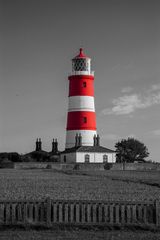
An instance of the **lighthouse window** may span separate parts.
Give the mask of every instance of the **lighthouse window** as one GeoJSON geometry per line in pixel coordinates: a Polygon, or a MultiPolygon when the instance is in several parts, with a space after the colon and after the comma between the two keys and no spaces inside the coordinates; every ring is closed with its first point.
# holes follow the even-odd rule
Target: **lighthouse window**
{"type": "Polygon", "coordinates": [[[85,89],[86,85],[86,82],[83,82],[83,86],[85,89]]]}
{"type": "Polygon", "coordinates": [[[83,120],[84,123],[87,123],[87,117],[84,117],[83,120]]]}
{"type": "Polygon", "coordinates": [[[73,70],[76,71],[88,71],[88,67],[87,60],[85,59],[74,59],[73,62],[73,70]]]}

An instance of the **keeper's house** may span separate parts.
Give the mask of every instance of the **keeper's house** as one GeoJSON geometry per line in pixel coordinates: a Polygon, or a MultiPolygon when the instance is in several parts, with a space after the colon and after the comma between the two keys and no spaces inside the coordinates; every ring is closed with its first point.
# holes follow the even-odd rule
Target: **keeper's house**
{"type": "Polygon", "coordinates": [[[75,147],[70,148],[65,150],[66,151],[61,152],[60,157],[60,161],[63,163],[108,163],[114,163],[116,160],[116,155],[115,151],[109,149],[101,146],[99,144],[99,136],[95,137],[94,141],[95,145],[93,146],[81,146],[81,136],[77,136],[76,139],[75,147]]]}

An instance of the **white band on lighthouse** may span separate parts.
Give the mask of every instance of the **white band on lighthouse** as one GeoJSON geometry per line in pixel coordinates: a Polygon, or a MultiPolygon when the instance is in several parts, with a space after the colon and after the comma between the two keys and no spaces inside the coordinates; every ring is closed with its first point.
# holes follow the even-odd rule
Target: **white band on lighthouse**
{"type": "Polygon", "coordinates": [[[98,134],[97,133],[95,129],[95,131],[93,130],[69,130],[71,131],[67,131],[66,138],[66,148],[70,148],[75,146],[75,138],[76,134],[81,134],[82,138],[82,146],[93,146],[93,139],[94,135],[98,134]]]}
{"type": "Polygon", "coordinates": [[[93,111],[94,113],[95,109],[94,102],[94,97],[88,96],[71,96],[73,97],[69,97],[69,105],[68,110],[69,112],[74,111],[93,111]]]}

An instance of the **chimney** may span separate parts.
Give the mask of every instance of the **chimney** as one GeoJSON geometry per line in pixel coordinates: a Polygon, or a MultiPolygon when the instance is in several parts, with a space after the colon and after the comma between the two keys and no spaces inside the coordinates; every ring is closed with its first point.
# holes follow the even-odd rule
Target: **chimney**
{"type": "Polygon", "coordinates": [[[38,143],[39,147],[38,150],[41,151],[42,149],[42,145],[41,138],[39,138],[39,145],[38,143]]]}
{"type": "Polygon", "coordinates": [[[78,146],[82,146],[82,139],[81,132],[78,137],[78,146]]]}
{"type": "Polygon", "coordinates": [[[54,143],[54,139],[53,137],[52,146],[52,153],[54,153],[55,149],[54,151],[55,148],[54,143]]]}
{"type": "Polygon", "coordinates": [[[93,146],[96,146],[97,139],[95,134],[94,136],[93,139],[93,146]]]}
{"type": "Polygon", "coordinates": [[[36,147],[35,151],[38,151],[38,142],[39,144],[38,139],[37,137],[36,143],[36,147]]]}
{"type": "Polygon", "coordinates": [[[55,153],[58,153],[58,143],[57,139],[55,139],[54,148],[55,153]]]}
{"type": "Polygon", "coordinates": [[[76,132],[75,139],[75,147],[79,146],[78,145],[78,134],[76,132]]]}
{"type": "Polygon", "coordinates": [[[100,138],[98,133],[97,136],[97,144],[95,145],[100,146],[100,138]]]}

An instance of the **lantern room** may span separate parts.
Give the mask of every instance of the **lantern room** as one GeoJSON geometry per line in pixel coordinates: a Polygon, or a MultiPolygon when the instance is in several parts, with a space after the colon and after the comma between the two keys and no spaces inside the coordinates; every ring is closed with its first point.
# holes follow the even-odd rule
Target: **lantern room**
{"type": "Polygon", "coordinates": [[[83,49],[81,48],[80,47],[80,51],[79,53],[76,57],[72,59],[72,74],[77,75],[90,75],[91,73],[91,59],[88,57],[83,53],[83,49]]]}

